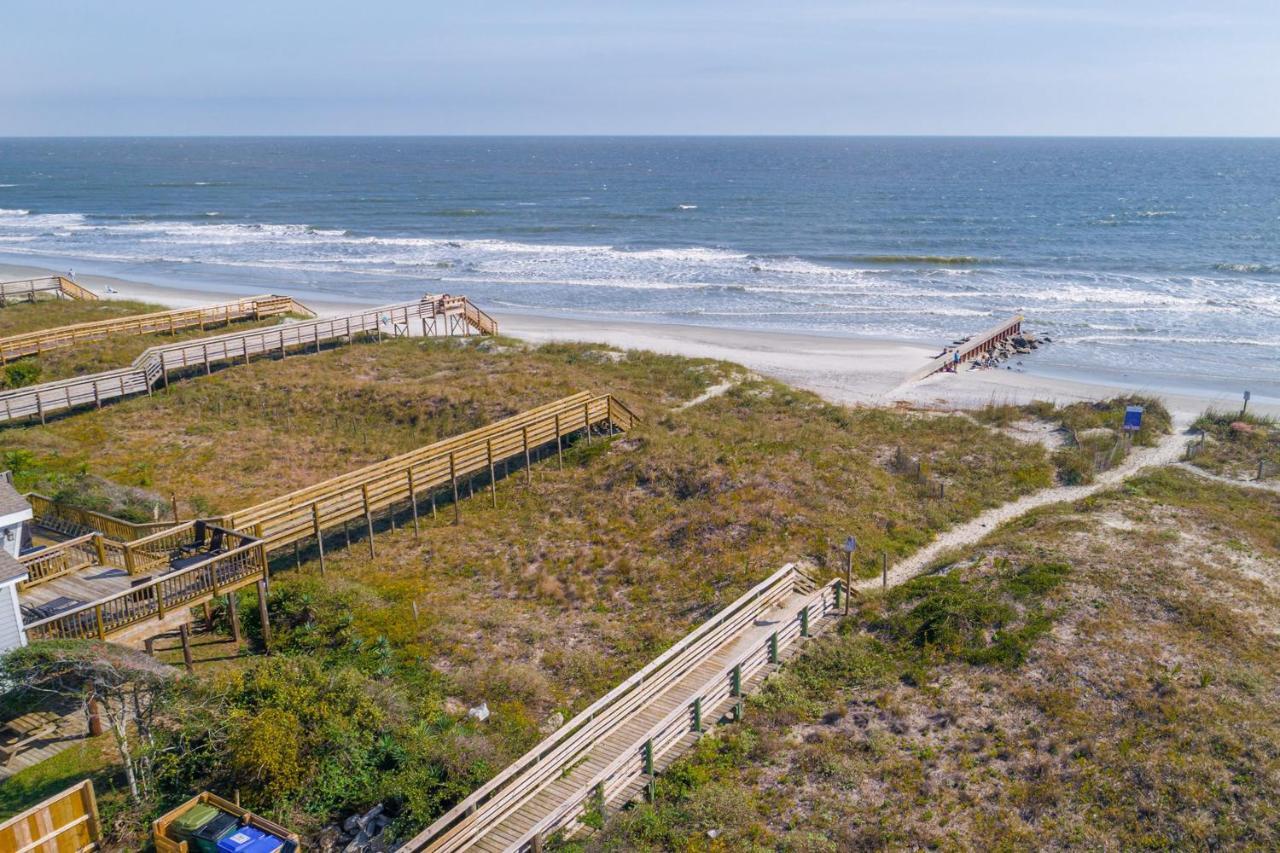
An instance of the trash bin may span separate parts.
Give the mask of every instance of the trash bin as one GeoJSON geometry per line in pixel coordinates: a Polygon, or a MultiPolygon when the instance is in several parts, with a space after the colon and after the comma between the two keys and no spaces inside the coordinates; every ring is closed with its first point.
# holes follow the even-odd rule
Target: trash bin
{"type": "Polygon", "coordinates": [[[252,826],[241,826],[233,833],[222,838],[218,844],[218,853],[280,853],[284,845],[284,841],[252,826]]]}
{"type": "Polygon", "coordinates": [[[178,817],[169,825],[168,834],[171,839],[179,843],[185,841],[189,842],[197,831],[221,813],[219,809],[206,803],[197,803],[178,817]]]}
{"type": "Polygon", "coordinates": [[[217,816],[204,825],[193,834],[190,846],[200,853],[218,853],[221,839],[233,833],[239,826],[239,821],[235,816],[220,811],[217,816]]]}

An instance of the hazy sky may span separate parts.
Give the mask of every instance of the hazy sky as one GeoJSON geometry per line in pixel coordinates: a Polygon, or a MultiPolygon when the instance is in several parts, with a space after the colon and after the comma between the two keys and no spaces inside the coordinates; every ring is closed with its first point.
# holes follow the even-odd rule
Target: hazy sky
{"type": "Polygon", "coordinates": [[[1135,0],[826,2],[537,0],[367,0],[356,2],[273,0],[126,0],[91,2],[5,0],[0,13],[0,135],[395,133],[663,133],[1280,135],[1280,0],[1135,0]]]}

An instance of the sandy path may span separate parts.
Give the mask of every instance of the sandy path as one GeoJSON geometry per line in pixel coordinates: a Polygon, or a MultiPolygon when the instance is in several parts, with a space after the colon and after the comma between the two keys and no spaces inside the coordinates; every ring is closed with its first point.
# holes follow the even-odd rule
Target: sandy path
{"type": "Polygon", "coordinates": [[[1229,485],[1258,490],[1280,493],[1280,482],[1274,481],[1239,480],[1212,473],[1185,462],[1175,463],[1179,469],[1187,471],[1201,478],[1229,485]]]}
{"type": "Polygon", "coordinates": [[[717,397],[723,395],[742,381],[742,378],[738,377],[710,387],[701,394],[673,408],[672,411],[682,411],[717,397]]]}
{"type": "MultiPolygon", "coordinates": [[[[1144,469],[1178,463],[1183,455],[1188,436],[1178,429],[1154,447],[1136,449],[1118,466],[1099,475],[1093,483],[1081,486],[1059,486],[1041,490],[984,512],[970,521],[942,533],[934,542],[889,569],[888,578],[889,585],[900,584],[920,574],[930,563],[947,550],[977,542],[1001,525],[1039,507],[1061,502],[1074,501],[1113,487],[1135,475],[1144,469]]],[[[873,578],[855,584],[856,589],[868,590],[881,586],[882,578],[873,578]]]]}

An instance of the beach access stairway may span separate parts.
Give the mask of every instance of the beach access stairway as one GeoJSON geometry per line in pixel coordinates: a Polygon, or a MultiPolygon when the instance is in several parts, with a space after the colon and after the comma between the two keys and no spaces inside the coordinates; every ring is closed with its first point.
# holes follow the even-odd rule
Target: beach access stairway
{"type": "Polygon", "coordinates": [[[794,564],[787,564],[580,713],[400,848],[405,851],[538,851],[552,835],[568,836],[642,793],[652,798],[654,776],[689,748],[710,725],[724,717],[740,719],[744,695],[767,675],[803,638],[813,635],[840,612],[843,586],[839,579],[820,585],[794,564]]]}
{"type": "Polygon", "coordinates": [[[382,336],[384,332],[399,337],[420,332],[424,337],[497,333],[497,323],[465,297],[427,295],[416,301],[394,304],[333,317],[320,318],[152,347],[140,354],[129,367],[0,392],[0,423],[34,417],[44,423],[49,414],[89,405],[100,407],[107,401],[144,393],[149,395],[158,383],[168,384],[170,375],[201,369],[208,375],[213,365],[278,353],[283,358],[290,348],[319,351],[323,343],[350,341],[358,334],[382,336]]]}
{"type": "Polygon", "coordinates": [[[256,320],[290,314],[315,317],[315,312],[290,297],[269,295],[257,295],[217,304],[113,318],[46,329],[0,338],[0,366],[13,360],[112,336],[157,334],[164,333],[173,334],[179,331],[197,327],[203,330],[210,325],[229,325],[235,321],[256,320]]]}
{"type": "Polygon", "coordinates": [[[11,302],[34,302],[39,298],[45,297],[59,299],[64,298],[88,301],[98,300],[98,296],[67,278],[55,275],[49,276],[0,282],[0,308],[11,302]]]}
{"type": "Polygon", "coordinates": [[[936,373],[948,370],[953,365],[967,362],[976,358],[981,358],[995,349],[1003,342],[1021,334],[1021,325],[1024,320],[1023,315],[1017,315],[972,337],[965,343],[953,349],[947,350],[932,359],[925,365],[913,372],[904,380],[904,384],[920,381],[936,373]]]}
{"type": "Polygon", "coordinates": [[[566,439],[577,433],[589,443],[595,433],[629,430],[638,422],[631,410],[613,396],[581,392],[219,518],[178,523],[137,525],[87,510],[63,506],[42,495],[28,495],[37,525],[73,538],[21,557],[29,576],[20,585],[19,602],[34,615],[23,623],[29,638],[108,638],[149,620],[163,620],[178,607],[191,607],[267,577],[269,552],[313,539],[324,567],[324,535],[357,521],[364,527],[372,554],[375,517],[411,512],[415,533],[419,530],[420,500],[429,500],[433,515],[438,493],[452,501],[456,518],[460,511],[461,485],[477,477],[487,477],[493,497],[498,465],[522,462],[527,473],[534,453],[554,447],[561,460],[566,439]],[[58,612],[45,615],[43,609],[57,606],[58,612]]]}

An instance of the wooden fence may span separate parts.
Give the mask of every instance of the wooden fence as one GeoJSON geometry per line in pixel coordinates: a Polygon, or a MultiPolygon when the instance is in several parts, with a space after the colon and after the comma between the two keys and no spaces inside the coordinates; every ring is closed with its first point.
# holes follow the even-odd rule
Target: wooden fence
{"type": "Polygon", "coordinates": [[[542,841],[557,832],[573,833],[585,815],[651,787],[657,764],[695,739],[726,705],[739,717],[746,683],[779,661],[780,654],[838,608],[843,583],[836,579],[814,591],[813,580],[789,563],[586,709],[404,845],[403,851],[460,851],[485,841],[504,849],[539,849],[542,841]],[[640,715],[672,697],[666,691],[716,656],[722,661],[709,678],[651,725],[638,730],[620,751],[564,796],[552,790],[579,768],[602,760],[588,754],[607,737],[635,729],[640,715]],[[756,628],[758,618],[797,594],[806,596],[791,618],[764,631],[756,628]],[[542,816],[524,828],[508,824],[499,835],[494,829],[529,804],[542,816]],[[739,647],[735,642],[755,630],[758,640],[739,647]]]}
{"type": "Polygon", "coordinates": [[[593,428],[630,430],[637,418],[622,402],[608,394],[597,396],[582,392],[510,417],[258,504],[216,520],[227,527],[254,532],[270,550],[313,537],[319,538],[324,531],[359,520],[372,529],[373,515],[399,506],[411,511],[416,523],[419,511],[418,495],[450,490],[456,508],[459,482],[486,473],[491,483],[496,479],[495,467],[514,459],[528,465],[533,451],[553,444],[562,451],[564,438],[581,430],[589,439],[593,428]]]}
{"type": "Polygon", "coordinates": [[[0,308],[13,301],[26,302],[35,302],[39,297],[47,295],[52,298],[67,298],[81,300],[97,300],[98,296],[65,277],[59,276],[48,276],[35,278],[0,282],[0,308]]]}
{"type": "Polygon", "coordinates": [[[86,779],[81,782],[1,823],[0,828],[0,851],[7,853],[82,853],[101,849],[101,828],[92,780],[86,779]]]}
{"type": "Polygon", "coordinates": [[[149,348],[136,358],[130,367],[0,392],[0,422],[38,417],[43,424],[49,414],[91,404],[99,408],[107,401],[143,393],[150,394],[158,382],[168,385],[170,374],[200,369],[208,375],[215,363],[242,361],[247,363],[251,357],[279,353],[282,358],[290,348],[319,351],[324,342],[351,341],[359,334],[381,337],[387,327],[392,335],[408,336],[420,322],[422,334],[446,335],[496,332],[497,324],[486,314],[473,306],[465,297],[427,296],[420,300],[361,311],[347,315],[300,322],[149,348]]]}
{"type": "Polygon", "coordinates": [[[314,317],[315,313],[291,298],[271,295],[258,295],[218,304],[114,318],[34,331],[0,339],[0,366],[16,358],[41,354],[47,351],[74,346],[78,343],[118,335],[174,334],[178,331],[197,327],[203,330],[210,325],[228,325],[235,321],[260,319],[294,313],[314,317]]]}

